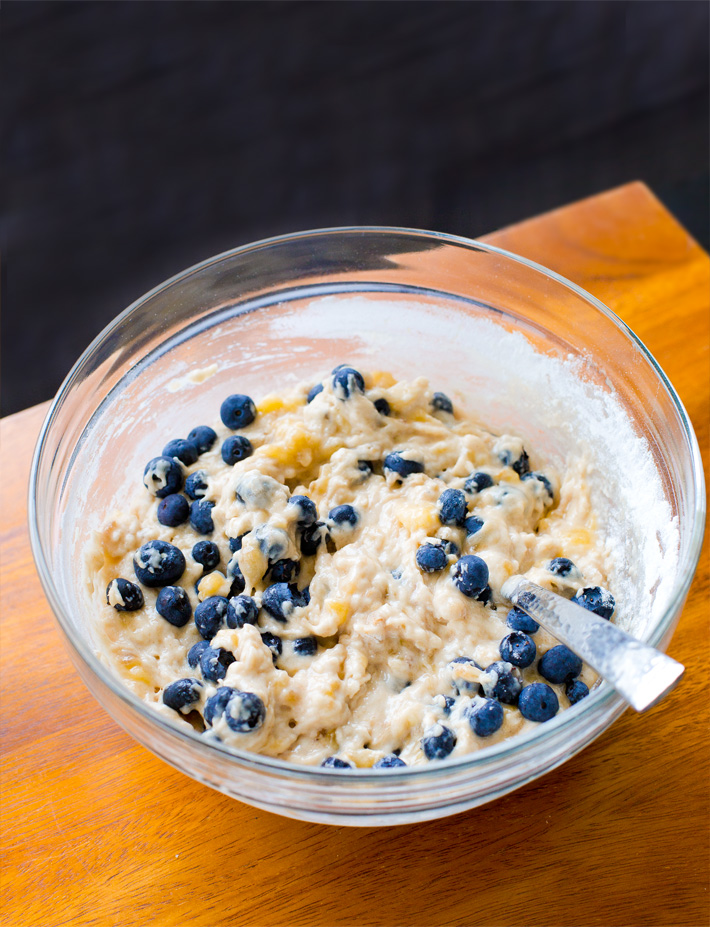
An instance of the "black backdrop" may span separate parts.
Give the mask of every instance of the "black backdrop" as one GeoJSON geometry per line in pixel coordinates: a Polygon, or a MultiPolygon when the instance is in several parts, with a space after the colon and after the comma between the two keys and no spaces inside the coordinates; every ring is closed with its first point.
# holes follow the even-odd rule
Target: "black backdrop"
{"type": "Polygon", "coordinates": [[[259,237],[318,226],[379,223],[434,229],[473,236],[628,180],[645,179],[698,238],[708,246],[708,3],[689,0],[560,2],[279,2],[4,2],[1,8],[2,72],[4,290],[2,411],[4,415],[51,396],[77,356],[102,327],[139,294],[190,263],[259,237]]]}

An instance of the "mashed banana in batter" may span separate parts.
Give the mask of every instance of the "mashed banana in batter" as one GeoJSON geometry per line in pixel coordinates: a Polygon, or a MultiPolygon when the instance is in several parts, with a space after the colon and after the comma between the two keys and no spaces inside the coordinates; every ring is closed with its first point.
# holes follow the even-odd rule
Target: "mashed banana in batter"
{"type": "Polygon", "coordinates": [[[197,426],[185,439],[172,439],[136,478],[132,506],[114,514],[95,535],[86,558],[86,581],[99,618],[104,655],[130,689],[164,716],[229,745],[298,763],[339,768],[413,766],[467,753],[534,727],[585,696],[595,679],[593,672],[518,609],[510,609],[500,596],[501,585],[512,574],[521,574],[609,618],[615,602],[604,586],[610,571],[604,539],[597,536],[587,485],[587,461],[576,458],[559,474],[514,435],[490,433],[422,379],[399,383],[388,373],[365,374],[342,364],[321,382],[266,396],[258,404],[238,392],[224,399],[217,427],[197,426]]]}

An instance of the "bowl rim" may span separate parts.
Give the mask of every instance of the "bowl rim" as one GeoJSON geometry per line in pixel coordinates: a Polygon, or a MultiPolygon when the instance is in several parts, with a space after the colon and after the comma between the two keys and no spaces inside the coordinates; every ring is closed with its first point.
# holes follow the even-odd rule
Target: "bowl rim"
{"type": "Polygon", "coordinates": [[[645,358],[666,390],[680,418],[690,454],[695,488],[693,525],[685,564],[679,564],[678,582],[649,641],[656,647],[669,630],[686,597],[699,560],[704,535],[706,502],[704,474],[697,438],[684,405],[663,369],[642,341],[623,320],[599,299],[569,279],[537,262],[497,246],[463,236],[415,228],[378,225],[350,225],[318,228],[269,237],[232,248],[204,259],[162,281],[132,302],[95,337],[70,369],[50,405],[39,433],[32,459],[28,489],[28,521],[31,547],[40,581],[53,613],[68,644],[90,671],[129,709],[162,728],[168,736],[190,743],[207,752],[215,751],[221,759],[233,764],[284,775],[288,778],[313,782],[336,779],[347,789],[347,784],[367,780],[399,782],[409,779],[436,779],[449,772],[462,772],[502,761],[531,744],[540,745],[596,710],[609,709],[611,722],[627,707],[622,698],[604,681],[590,691],[589,696],[538,727],[459,757],[451,757],[430,765],[388,769],[352,768],[345,777],[340,770],[300,764],[224,745],[173,723],[131,692],[101,661],[85,640],[74,635],[55,585],[41,541],[37,515],[38,476],[48,436],[61,407],[82,370],[102,343],[131,314],[161,292],[214,265],[250,252],[311,237],[376,233],[418,237],[489,253],[522,265],[562,285],[590,304],[609,319],[645,358]]]}

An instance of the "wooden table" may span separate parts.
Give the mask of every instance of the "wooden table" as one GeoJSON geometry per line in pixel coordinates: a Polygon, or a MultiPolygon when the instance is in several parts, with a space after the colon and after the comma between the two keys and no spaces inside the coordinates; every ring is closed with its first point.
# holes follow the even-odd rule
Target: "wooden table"
{"type": "MultiPolygon", "coordinates": [[[[31,452],[46,408],[45,404],[2,420],[2,677],[4,879],[1,905],[5,924],[15,927],[46,925],[396,925],[463,924],[490,925],[706,925],[708,921],[708,559],[706,551],[669,653],[687,665],[686,679],[663,704],[642,716],[628,712],[589,748],[556,771],[492,804],[438,822],[384,829],[334,828],[290,821],[231,800],[179,774],[132,741],[96,704],[69,663],[35,573],[28,540],[25,497],[31,452]]],[[[705,453],[708,448],[708,421],[710,264],[708,258],[643,185],[634,183],[491,235],[487,239],[560,271],[609,304],[644,340],[681,394],[705,453]]]]}

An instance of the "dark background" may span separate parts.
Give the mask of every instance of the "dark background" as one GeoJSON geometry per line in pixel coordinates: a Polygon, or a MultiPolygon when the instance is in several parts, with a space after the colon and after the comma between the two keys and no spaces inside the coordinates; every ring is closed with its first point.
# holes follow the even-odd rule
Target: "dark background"
{"type": "Polygon", "coordinates": [[[166,277],[210,255],[261,237],[314,227],[353,224],[391,224],[477,235],[630,180],[644,179],[698,239],[708,248],[708,11],[706,0],[554,2],[136,2],[5,2],[0,11],[4,205],[2,413],[12,412],[50,397],[84,347],[129,302],[166,277]]]}

